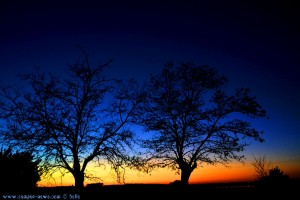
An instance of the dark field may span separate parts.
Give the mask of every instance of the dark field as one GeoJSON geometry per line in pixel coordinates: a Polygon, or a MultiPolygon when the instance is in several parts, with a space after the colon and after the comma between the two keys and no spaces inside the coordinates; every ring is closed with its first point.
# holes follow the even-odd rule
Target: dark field
{"type": "Polygon", "coordinates": [[[300,192],[299,181],[292,181],[289,185],[272,187],[266,187],[268,186],[260,187],[253,185],[255,184],[243,183],[217,184],[194,184],[183,188],[178,185],[150,184],[138,184],[116,185],[107,185],[90,188],[87,187],[80,191],[77,190],[73,187],[41,187],[32,191],[14,192],[2,192],[1,199],[77,199],[151,199],[185,199],[189,198],[198,199],[204,198],[213,199],[259,199],[263,198],[268,199],[298,199],[300,192]]]}

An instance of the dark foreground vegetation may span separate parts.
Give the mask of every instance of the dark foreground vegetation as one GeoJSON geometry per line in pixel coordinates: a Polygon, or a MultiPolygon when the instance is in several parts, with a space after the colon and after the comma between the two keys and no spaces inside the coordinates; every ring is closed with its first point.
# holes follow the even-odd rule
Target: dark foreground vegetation
{"type": "Polygon", "coordinates": [[[258,185],[254,182],[223,183],[215,184],[191,184],[185,187],[175,184],[137,184],[115,185],[101,185],[93,187],[86,187],[81,190],[79,190],[74,187],[39,187],[31,191],[13,192],[1,192],[1,199],[105,199],[118,199],[122,198],[138,199],[159,199],[182,198],[184,199],[193,197],[198,199],[203,198],[218,199],[216,198],[228,199],[226,198],[235,199],[239,199],[272,198],[291,198],[297,196],[300,188],[300,180],[291,180],[288,184],[282,185],[258,185]]]}

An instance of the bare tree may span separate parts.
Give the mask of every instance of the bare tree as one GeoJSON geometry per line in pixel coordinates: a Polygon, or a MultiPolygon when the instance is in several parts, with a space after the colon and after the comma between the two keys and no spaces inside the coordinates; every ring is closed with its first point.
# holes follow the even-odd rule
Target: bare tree
{"type": "Polygon", "coordinates": [[[151,75],[151,79],[146,88],[147,94],[147,99],[140,110],[140,118],[139,122],[145,127],[146,131],[152,131],[153,137],[149,138],[144,141],[143,146],[147,151],[150,166],[163,167],[169,167],[181,174],[181,184],[187,185],[191,174],[197,167],[203,163],[213,164],[220,163],[227,164],[233,159],[243,162],[244,156],[239,154],[248,144],[246,139],[253,139],[261,142],[265,141],[261,137],[262,132],[253,128],[249,119],[266,117],[266,112],[258,103],[254,97],[250,95],[250,90],[247,88],[240,88],[235,90],[234,94],[230,95],[226,95],[226,85],[229,79],[217,72],[215,68],[204,65],[198,66],[192,63],[183,63],[176,67],[171,62],[166,64],[161,73],[157,75],[151,75]]]}
{"type": "Polygon", "coordinates": [[[269,173],[272,163],[271,161],[267,161],[266,156],[262,156],[258,157],[254,157],[254,162],[252,164],[254,167],[257,174],[257,180],[260,180],[269,175],[269,173]]]}
{"type": "Polygon", "coordinates": [[[46,73],[39,70],[33,73],[22,75],[23,80],[29,85],[21,90],[14,87],[1,87],[0,100],[1,118],[6,127],[1,130],[1,134],[6,142],[24,149],[29,149],[42,159],[41,164],[47,173],[57,170],[64,170],[71,173],[75,180],[75,187],[80,188],[84,187],[85,171],[88,165],[92,161],[96,161],[100,164],[104,162],[108,162],[116,172],[120,179],[122,166],[127,164],[131,161],[128,152],[134,145],[135,139],[134,134],[129,128],[130,123],[134,121],[136,107],[142,99],[133,92],[138,87],[134,80],[123,82],[107,78],[105,71],[110,65],[112,60],[100,65],[91,65],[89,61],[87,53],[83,51],[83,57],[82,61],[72,64],[67,67],[66,73],[59,77],[52,73],[46,73]]]}

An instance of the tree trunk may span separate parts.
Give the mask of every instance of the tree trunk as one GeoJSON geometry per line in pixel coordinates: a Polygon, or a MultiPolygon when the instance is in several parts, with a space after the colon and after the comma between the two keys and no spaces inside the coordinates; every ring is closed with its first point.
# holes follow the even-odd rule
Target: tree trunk
{"type": "Polygon", "coordinates": [[[73,155],[74,159],[73,168],[74,166],[73,174],[75,181],[75,187],[78,189],[82,189],[84,186],[84,170],[81,170],[80,163],[77,152],[74,150],[75,153],[73,155]]]}
{"type": "Polygon", "coordinates": [[[178,163],[181,170],[181,181],[180,181],[182,186],[187,186],[189,181],[190,176],[192,172],[195,168],[195,166],[190,166],[190,164],[186,163],[186,162],[182,160],[179,162],[178,163]]]}
{"type": "Polygon", "coordinates": [[[80,171],[79,172],[75,172],[73,175],[75,180],[75,187],[78,189],[82,189],[84,186],[84,173],[80,171]]]}
{"type": "Polygon", "coordinates": [[[192,170],[190,168],[184,167],[186,168],[182,168],[181,171],[181,184],[185,186],[188,185],[190,174],[191,176],[192,170]]]}

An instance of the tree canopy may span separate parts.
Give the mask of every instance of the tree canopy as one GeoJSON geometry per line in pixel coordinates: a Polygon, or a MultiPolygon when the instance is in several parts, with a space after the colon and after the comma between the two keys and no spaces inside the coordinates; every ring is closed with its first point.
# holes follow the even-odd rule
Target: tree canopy
{"type": "Polygon", "coordinates": [[[262,131],[256,130],[249,119],[254,118],[262,118],[266,117],[266,112],[251,93],[249,88],[237,88],[233,94],[227,94],[229,90],[226,87],[229,80],[214,68],[207,65],[197,65],[193,63],[182,63],[176,66],[171,62],[166,64],[162,71],[158,75],[153,74],[145,89],[147,92],[146,100],[142,105],[140,109],[140,114],[139,123],[144,126],[146,131],[151,131],[152,135],[143,142],[143,147],[147,149],[146,153],[151,167],[168,167],[181,173],[181,182],[187,185],[191,173],[199,166],[204,163],[212,164],[221,163],[226,164],[232,160],[243,161],[244,156],[240,152],[244,151],[247,145],[249,145],[249,139],[253,139],[263,143],[262,131]]]}
{"type": "Polygon", "coordinates": [[[5,127],[1,131],[4,141],[11,145],[30,150],[41,159],[41,164],[48,175],[59,169],[72,174],[75,180],[75,186],[81,189],[84,185],[85,173],[88,164],[92,161],[96,161],[100,164],[107,163],[112,167],[120,178],[122,166],[131,161],[128,152],[135,143],[134,133],[129,129],[129,124],[133,122],[135,117],[135,110],[141,99],[133,91],[138,88],[134,80],[124,81],[116,80],[107,76],[106,71],[113,60],[97,65],[91,65],[87,54],[83,49],[83,60],[70,65],[66,68],[66,72],[60,76],[53,73],[47,73],[38,69],[34,72],[20,76],[28,86],[24,88],[6,87],[1,87],[0,100],[1,118],[5,127]]]}

